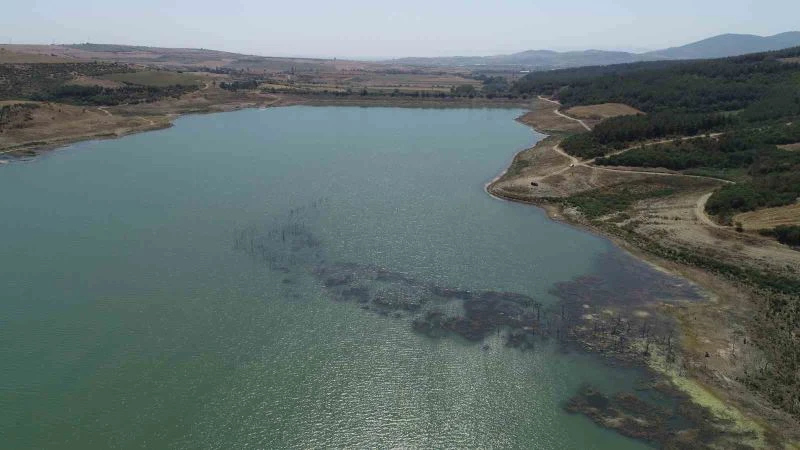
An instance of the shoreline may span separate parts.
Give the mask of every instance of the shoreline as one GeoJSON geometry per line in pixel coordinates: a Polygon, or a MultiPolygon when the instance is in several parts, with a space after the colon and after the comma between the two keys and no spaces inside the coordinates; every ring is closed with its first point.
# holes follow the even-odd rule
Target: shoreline
{"type": "Polygon", "coordinates": [[[454,98],[450,99],[411,99],[404,97],[328,97],[309,95],[271,94],[267,96],[246,96],[241,99],[185,108],[168,105],[154,105],[163,108],[164,112],[148,113],[144,111],[139,115],[133,114],[136,110],[155,106],[146,104],[96,108],[111,117],[118,115],[128,119],[142,119],[148,123],[121,129],[117,127],[100,128],[72,136],[56,136],[8,145],[0,145],[0,166],[20,160],[28,160],[44,153],[64,148],[80,142],[121,138],[129,135],[171,128],[177,119],[187,115],[221,113],[248,109],[296,106],[333,107],[386,107],[443,109],[460,108],[529,109],[529,100],[487,99],[454,98]],[[128,108],[121,114],[115,112],[122,108],[128,108]],[[109,112],[109,108],[116,113],[109,112]]]}
{"type": "MultiPolygon", "coordinates": [[[[733,292],[744,287],[741,283],[726,278],[707,269],[666,259],[651,253],[626,239],[591,223],[581,217],[568,213],[565,206],[555,204],[543,197],[536,198],[523,196],[515,197],[513,192],[495,188],[507,175],[518,158],[525,152],[531,152],[547,147],[546,141],[561,134],[561,130],[551,130],[537,127],[535,123],[522,120],[522,116],[516,120],[528,126],[534,131],[545,136],[532,147],[518,151],[506,168],[484,185],[484,190],[489,196],[499,200],[523,204],[539,208],[553,221],[576,228],[607,240],[619,249],[656,270],[683,279],[699,288],[705,300],[696,304],[693,308],[711,307],[718,304],[733,292]]],[[[696,367],[681,374],[673,373],[652,355],[643,357],[642,363],[647,368],[671,381],[675,387],[690,396],[694,402],[726,417],[733,419],[734,429],[755,431],[758,437],[759,447],[773,444],[762,439],[778,435],[783,437],[786,448],[800,448],[796,432],[788,431],[788,436],[780,428],[780,424],[769,419],[779,418],[784,424],[795,420],[770,404],[765,404],[760,396],[748,390],[736,381],[736,385],[723,374],[707,368],[703,370],[696,367]]],[[[685,313],[674,307],[660,309],[658,313],[676,321],[680,342],[685,343],[695,338],[696,330],[692,330],[685,313]]],[[[684,361],[693,359],[689,350],[681,346],[680,354],[684,361]]],[[[556,112],[559,117],[570,119],[556,112]]],[[[509,178],[520,178],[518,174],[509,178]]]]}
{"type": "MultiPolygon", "coordinates": [[[[13,153],[21,152],[21,159],[34,158],[39,155],[85,141],[114,139],[142,132],[171,128],[175,120],[186,115],[236,111],[246,109],[288,106],[318,106],[437,108],[514,108],[532,110],[531,105],[526,105],[519,101],[471,101],[467,99],[453,101],[431,100],[409,101],[405,99],[379,98],[366,99],[358,98],[323,98],[296,96],[271,96],[259,98],[249,98],[229,103],[216,103],[200,108],[193,108],[156,115],[138,116],[148,118],[149,124],[119,132],[110,133],[99,131],[95,134],[62,138],[43,143],[36,143],[20,148],[0,150],[0,167],[7,161],[4,157],[18,158],[13,153]]],[[[608,240],[619,249],[657,270],[682,278],[700,287],[703,293],[709,297],[703,304],[713,303],[731,289],[739,289],[735,282],[724,279],[708,270],[671,261],[652,254],[621,237],[565,213],[563,206],[555,205],[544,200],[534,201],[504,195],[491,188],[507,174],[521,153],[534,149],[558,133],[537,129],[533,124],[523,121],[521,116],[515,120],[545,136],[533,146],[516,152],[503,170],[484,185],[484,190],[489,196],[500,200],[516,202],[541,208],[551,220],[576,228],[608,240]]],[[[684,377],[712,396],[725,399],[720,401],[737,411],[752,411],[731,402],[724,387],[708,373],[703,373],[693,370],[684,377]]],[[[678,315],[666,313],[678,321],[681,340],[688,339],[687,331],[678,315]]],[[[760,423],[756,418],[747,417],[755,423],[760,423]]],[[[754,416],[761,417],[757,412],[753,411],[754,416]]]]}

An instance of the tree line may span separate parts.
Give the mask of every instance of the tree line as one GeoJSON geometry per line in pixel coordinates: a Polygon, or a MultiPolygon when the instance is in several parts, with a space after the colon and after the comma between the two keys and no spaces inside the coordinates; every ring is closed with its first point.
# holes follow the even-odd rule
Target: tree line
{"type": "MultiPolygon", "coordinates": [[[[800,143],[800,47],[715,60],[654,62],[560,70],[529,74],[512,85],[512,90],[520,94],[552,96],[568,107],[605,103],[624,103],[644,111],[648,115],[607,119],[590,132],[571,136],[563,141],[563,148],[578,157],[599,157],[597,164],[661,167],[682,171],[720,169],[738,171],[742,179],[715,192],[707,203],[707,211],[728,220],[738,212],[796,203],[800,195],[800,153],[778,148],[782,144],[800,143]],[[640,147],[615,156],[603,157],[615,149],[629,147],[645,141],[672,136],[697,136],[714,131],[724,132],[717,140],[709,137],[667,144],[640,147]]],[[[692,250],[669,247],[652,240],[647,249],[663,257],[705,268],[758,287],[761,301],[755,305],[751,326],[764,358],[759,367],[745,369],[742,381],[786,411],[800,418],[800,353],[796,333],[800,317],[800,281],[796,277],[765,272],[749,266],[707,257],[692,250]]],[[[788,245],[800,245],[800,226],[783,226],[763,232],[788,245]]],[[[601,214],[612,201],[601,198],[587,198],[601,214]]]]}
{"type": "Polygon", "coordinates": [[[719,189],[707,203],[707,211],[727,219],[738,212],[793,203],[800,195],[800,155],[776,148],[777,144],[800,143],[800,65],[796,62],[800,52],[798,48],[711,60],[641,63],[531,73],[513,84],[512,90],[521,93],[552,95],[568,106],[616,102],[634,106],[648,114],[610,118],[600,123],[590,132],[568,136],[561,143],[565,151],[579,157],[598,158],[597,164],[646,167],[661,167],[674,170],[707,169],[742,169],[748,180],[719,189]],[[644,142],[671,137],[704,135],[716,131],[725,132],[719,139],[703,139],[644,147],[606,158],[606,154],[644,142]]]}

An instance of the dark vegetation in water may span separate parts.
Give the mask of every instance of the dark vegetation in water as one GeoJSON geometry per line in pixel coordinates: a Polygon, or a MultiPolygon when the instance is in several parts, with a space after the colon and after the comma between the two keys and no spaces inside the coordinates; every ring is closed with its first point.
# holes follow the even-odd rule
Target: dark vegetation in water
{"type": "MultiPolygon", "coordinates": [[[[313,275],[332,301],[353,305],[373,314],[407,321],[415,331],[435,339],[455,336],[486,349],[496,339],[501,339],[505,346],[529,351],[548,341],[563,350],[586,351],[608,357],[608,361],[641,367],[653,351],[663,352],[667,364],[680,371],[682,362],[677,351],[675,324],[655,312],[661,303],[701,298],[695,288],[682,280],[653,270],[625,255],[608,253],[600,257],[597,274],[555,284],[551,292],[559,301],[546,303],[520,293],[465,289],[428,282],[398,271],[362,264],[325,261],[322,242],[312,233],[314,219],[328,203],[324,198],[290,211],[281,220],[243,230],[234,238],[234,246],[283,276],[282,283],[290,288],[296,267],[313,275]]],[[[672,448],[703,448],[680,445],[687,443],[721,442],[731,436],[711,429],[718,423],[707,411],[675,393],[655,400],[647,396],[622,393],[607,397],[586,388],[567,404],[568,411],[584,414],[599,424],[629,436],[672,448]],[[679,405],[664,410],[664,398],[673,403],[677,397],[679,405]]]]}
{"type": "MultiPolygon", "coordinates": [[[[607,233],[620,236],[628,242],[657,256],[680,263],[699,267],[729,279],[748,284],[756,288],[759,296],[748,326],[765,358],[758,366],[746,368],[743,382],[785,411],[796,416],[800,416],[800,377],[796,376],[800,368],[800,348],[798,344],[797,325],[800,321],[800,277],[779,274],[758,268],[740,264],[736,261],[726,261],[688,249],[668,246],[635,232],[636,221],[628,221],[623,225],[594,220],[593,224],[607,233]]],[[[790,245],[795,233],[794,228],[782,228],[777,236],[790,245]]],[[[672,340],[668,334],[667,348],[671,350],[672,340]]],[[[664,343],[663,335],[654,342],[660,345],[664,343]]],[[[618,211],[618,215],[624,216],[624,211],[618,211]]]]}
{"type": "Polygon", "coordinates": [[[684,394],[665,383],[659,383],[651,393],[656,396],[658,401],[646,401],[632,392],[620,392],[608,395],[589,385],[584,385],[577,394],[566,403],[565,408],[568,412],[583,414],[599,425],[616,431],[623,435],[648,442],[666,449],[707,449],[724,447],[730,449],[747,449],[751,447],[742,443],[742,439],[751,439],[757,437],[749,434],[721,433],[720,427],[730,427],[731,423],[715,417],[704,408],[695,404],[684,394]]]}
{"type": "Polygon", "coordinates": [[[558,312],[562,320],[568,323],[569,339],[583,349],[613,357],[616,361],[643,362],[657,349],[665,355],[666,363],[681,373],[684,368],[679,357],[676,326],[673,320],[657,311],[660,305],[681,300],[695,301],[701,298],[694,286],[678,278],[658,272],[625,256],[609,254],[603,255],[597,265],[597,273],[592,276],[582,276],[567,282],[556,283],[551,292],[560,299],[558,312]]]}
{"type": "Polygon", "coordinates": [[[520,347],[532,340],[519,337],[520,333],[534,336],[537,332],[537,317],[541,316],[541,304],[530,297],[515,293],[488,291],[470,291],[439,286],[416,280],[404,274],[380,268],[350,264],[333,264],[314,267],[314,273],[335,301],[358,303],[364,309],[383,315],[400,313],[410,318],[414,330],[432,337],[440,337],[450,334],[456,334],[470,341],[478,342],[502,330],[507,333],[506,345],[520,347]]]}
{"type": "Polygon", "coordinates": [[[319,217],[322,209],[330,200],[326,197],[322,197],[304,206],[290,209],[285,216],[276,219],[268,218],[265,223],[245,228],[236,233],[234,237],[234,249],[248,254],[255,260],[265,264],[271,269],[287,273],[289,266],[313,264],[322,260],[321,242],[314,236],[309,227],[309,223],[319,217]]]}
{"type": "MultiPolygon", "coordinates": [[[[563,142],[563,148],[572,154],[584,157],[607,155],[615,149],[629,148],[645,141],[676,136],[697,136],[715,131],[725,133],[716,140],[709,138],[691,142],[641,148],[599,160],[598,164],[662,167],[715,176],[734,174],[736,182],[717,189],[706,204],[707,211],[727,223],[739,212],[792,204],[800,197],[800,154],[776,146],[800,142],[800,46],[783,50],[710,60],[642,63],[578,68],[532,73],[515,82],[510,90],[520,94],[551,96],[561,101],[565,107],[613,102],[627,104],[642,110],[646,115],[618,117],[603,121],[590,132],[569,136],[563,142]]],[[[757,337],[756,343],[767,358],[760,369],[747,374],[746,382],[783,410],[800,418],[800,387],[797,325],[800,321],[800,280],[792,273],[777,273],[702,254],[694,249],[666,246],[657,240],[636,235],[636,221],[628,221],[625,225],[595,224],[603,230],[617,235],[659,257],[702,268],[753,287],[760,293],[752,319],[747,325],[757,337]]],[[[574,199],[601,213],[619,205],[605,198],[600,205],[585,198],[574,199]]],[[[790,228],[772,232],[785,243],[797,242],[796,232],[790,228]]]]}

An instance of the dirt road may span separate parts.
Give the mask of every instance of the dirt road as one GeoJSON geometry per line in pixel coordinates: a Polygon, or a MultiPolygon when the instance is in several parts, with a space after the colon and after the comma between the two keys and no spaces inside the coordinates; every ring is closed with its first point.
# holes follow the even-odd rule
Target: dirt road
{"type": "Polygon", "coordinates": [[[710,227],[715,228],[726,228],[716,223],[706,214],[705,209],[706,203],[713,193],[713,192],[704,194],[704,195],[699,198],[695,207],[695,215],[698,220],[703,224],[710,227]]]}
{"type": "MultiPolygon", "coordinates": [[[[568,116],[562,113],[556,108],[554,111],[555,114],[564,118],[578,123],[588,131],[591,131],[591,127],[590,127],[582,120],[568,116]]],[[[540,96],[537,97],[541,100],[546,101],[560,106],[561,104],[560,102],[553,100],[540,96]]]]}
{"type": "MultiPolygon", "coordinates": [[[[674,176],[692,178],[715,180],[726,184],[733,184],[733,182],[728,180],[712,177],[674,173],[614,168],[593,165],[597,158],[593,158],[588,160],[581,160],[567,153],[558,144],[552,148],[557,153],[566,157],[570,160],[569,165],[542,176],[540,179],[555,175],[559,175],[577,166],[587,167],[593,170],[598,170],[612,172],[632,173],[659,176],[674,176]]],[[[695,207],[695,215],[700,223],[713,228],[728,228],[714,222],[705,212],[705,207],[709,198],[713,195],[714,191],[701,196],[698,200],[695,207]]],[[[666,139],[630,147],[612,153],[607,156],[618,155],[636,148],[692,139],[697,136],[688,136],[671,139],[666,139]]],[[[579,123],[588,130],[592,130],[583,121],[566,115],[562,113],[557,108],[552,111],[562,117],[579,123]]],[[[559,102],[539,96],[539,99],[558,105],[561,103],[559,102]]],[[[719,137],[723,133],[715,133],[708,136],[714,138],[719,137]]]]}

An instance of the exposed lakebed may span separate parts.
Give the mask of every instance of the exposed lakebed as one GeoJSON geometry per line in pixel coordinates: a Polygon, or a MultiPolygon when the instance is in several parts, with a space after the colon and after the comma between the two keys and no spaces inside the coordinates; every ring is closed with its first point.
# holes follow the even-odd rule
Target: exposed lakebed
{"type": "Polygon", "coordinates": [[[8,164],[0,169],[0,233],[7,238],[0,249],[3,301],[0,305],[0,355],[6,366],[0,374],[0,432],[16,448],[67,444],[80,447],[139,446],[189,448],[363,446],[594,448],[639,448],[665,442],[664,432],[687,426],[671,393],[629,397],[651,381],[648,373],[632,365],[610,365],[603,353],[623,347],[625,336],[647,333],[664,340],[671,325],[649,319],[647,304],[700,298],[695,288],[633,259],[603,239],[552,221],[535,208],[498,201],[487,196],[482,185],[502,169],[516,151],[533,144],[538,136],[513,120],[521,111],[289,107],[182,118],[171,129],[114,140],[80,144],[24,164],[8,164]],[[661,428],[619,434],[597,425],[620,411],[650,415],[661,428]],[[642,314],[601,321],[593,329],[581,323],[619,309],[642,314]],[[597,342],[597,351],[585,351],[584,341],[597,342]]]}

